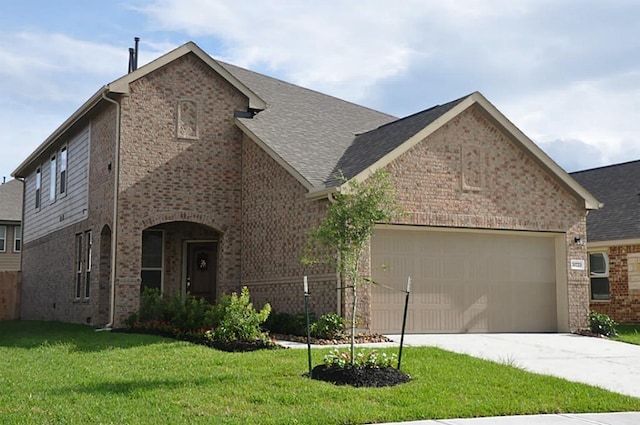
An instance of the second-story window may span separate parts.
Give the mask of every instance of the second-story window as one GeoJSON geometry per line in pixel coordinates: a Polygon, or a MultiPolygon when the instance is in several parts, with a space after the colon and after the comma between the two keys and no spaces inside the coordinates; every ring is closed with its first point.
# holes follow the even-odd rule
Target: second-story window
{"type": "Polygon", "coordinates": [[[22,238],[22,231],[21,226],[15,226],[14,229],[14,252],[21,252],[22,238]]]}
{"type": "Polygon", "coordinates": [[[35,209],[39,209],[41,205],[41,170],[39,167],[36,171],[35,182],[36,191],[35,192],[35,209]]]}
{"type": "Polygon", "coordinates": [[[56,197],[56,186],[57,164],[56,157],[55,155],[51,157],[50,164],[50,185],[49,198],[51,202],[55,201],[56,197]]]}
{"type": "Polygon", "coordinates": [[[59,159],[60,164],[59,165],[59,193],[62,195],[66,194],[67,186],[67,147],[63,147],[60,152],[59,159]]]}

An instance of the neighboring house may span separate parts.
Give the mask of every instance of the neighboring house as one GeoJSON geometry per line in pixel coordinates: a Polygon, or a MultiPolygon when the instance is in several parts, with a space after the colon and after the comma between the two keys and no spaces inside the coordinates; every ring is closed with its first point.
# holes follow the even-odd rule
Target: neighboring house
{"type": "MultiPolygon", "coordinates": [[[[14,175],[25,180],[22,318],[51,319],[117,326],[138,309],[141,287],[156,287],[167,293],[191,294],[213,300],[246,284],[256,305],[269,301],[276,311],[300,312],[303,307],[303,274],[308,276],[314,312],[345,311],[345,297],[330,266],[306,267],[300,263],[308,229],[319,223],[340,182],[335,177],[340,170],[347,178],[364,181],[373,169],[387,169],[407,213],[398,223],[378,227],[371,242],[369,264],[392,266],[388,273],[376,267],[367,272],[387,286],[405,287],[408,275],[413,280],[408,332],[568,331],[585,326],[589,303],[586,247],[574,241],[586,238],[586,212],[599,206],[598,201],[568,175],[478,92],[401,119],[215,60],[192,43],[188,43],[101,88],[16,169],[14,175]]],[[[363,289],[360,325],[378,332],[399,332],[404,294],[376,287],[363,289]]]]}
{"type": "Polygon", "coordinates": [[[23,182],[19,180],[11,180],[8,182],[0,184],[0,272],[5,271],[20,271],[22,239],[22,210],[23,188],[23,182]]]}
{"type": "Polygon", "coordinates": [[[608,315],[618,322],[629,323],[640,323],[640,160],[623,163],[572,173],[572,177],[593,194],[603,203],[603,207],[596,211],[591,211],[587,217],[587,247],[590,262],[591,300],[591,309],[608,315]]]}

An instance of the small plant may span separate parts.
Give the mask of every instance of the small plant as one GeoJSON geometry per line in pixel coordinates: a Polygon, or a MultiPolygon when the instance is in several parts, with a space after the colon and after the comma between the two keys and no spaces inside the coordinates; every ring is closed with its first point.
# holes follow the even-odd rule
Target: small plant
{"type": "Polygon", "coordinates": [[[349,352],[342,351],[335,349],[328,354],[324,356],[323,361],[327,367],[348,368],[346,367],[361,368],[382,368],[391,367],[397,360],[397,356],[394,354],[388,355],[385,353],[379,353],[375,350],[368,351],[362,350],[357,352],[352,360],[349,352]]]}
{"type": "MultiPolygon", "coordinates": [[[[307,332],[306,323],[306,317],[305,313],[278,313],[272,312],[264,323],[264,328],[268,329],[270,333],[274,333],[287,335],[306,336],[307,332]]],[[[315,317],[310,314],[310,321],[315,323],[315,317]]]]}
{"type": "Polygon", "coordinates": [[[311,325],[310,332],[312,337],[323,339],[335,339],[342,336],[345,328],[345,321],[343,317],[335,313],[328,313],[322,316],[321,316],[319,320],[311,325]]]}
{"type": "Polygon", "coordinates": [[[591,332],[609,337],[614,336],[618,336],[615,328],[618,324],[607,315],[606,314],[598,313],[594,311],[590,311],[589,316],[589,324],[591,332]]]}
{"type": "Polygon", "coordinates": [[[212,331],[208,331],[205,335],[207,339],[227,343],[237,341],[253,341],[258,340],[267,341],[268,337],[261,329],[261,325],[265,322],[271,311],[271,307],[268,303],[258,312],[250,301],[249,291],[247,287],[243,287],[239,296],[236,292],[223,296],[220,303],[217,307],[218,311],[217,313],[220,318],[219,322],[212,331]]]}

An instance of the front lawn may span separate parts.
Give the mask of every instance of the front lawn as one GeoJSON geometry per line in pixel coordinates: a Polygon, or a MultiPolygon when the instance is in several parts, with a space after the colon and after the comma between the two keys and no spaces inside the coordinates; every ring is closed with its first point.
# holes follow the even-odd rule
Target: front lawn
{"type": "Polygon", "coordinates": [[[620,341],[637,345],[640,345],[640,324],[634,324],[633,325],[627,324],[621,324],[616,326],[616,330],[618,334],[618,336],[614,338],[620,341]]]}
{"type": "MultiPolygon", "coordinates": [[[[268,350],[246,353],[228,353],[197,345],[154,336],[95,331],[87,326],[55,323],[10,321],[0,323],[0,416],[3,424],[46,423],[140,423],[337,424],[403,421],[420,419],[568,412],[596,412],[640,410],[640,400],[556,378],[531,374],[512,367],[431,348],[406,348],[403,354],[403,370],[413,376],[411,382],[393,387],[379,388],[356,388],[331,384],[301,377],[307,371],[306,350],[268,350]]],[[[313,351],[314,365],[319,363],[326,350],[313,351]]]]}

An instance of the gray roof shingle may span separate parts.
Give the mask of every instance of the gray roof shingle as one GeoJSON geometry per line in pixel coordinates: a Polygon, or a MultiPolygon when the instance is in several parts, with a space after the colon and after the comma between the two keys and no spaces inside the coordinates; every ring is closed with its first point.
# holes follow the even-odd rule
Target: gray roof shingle
{"type": "Polygon", "coordinates": [[[353,178],[368,167],[401,145],[455,106],[467,97],[466,96],[443,105],[438,105],[423,111],[389,123],[365,133],[357,135],[351,145],[337,163],[328,182],[329,186],[339,184],[335,177],[341,173],[348,179],[353,178]]]}
{"type": "Polygon", "coordinates": [[[298,86],[226,63],[220,62],[227,70],[259,96],[266,101],[267,107],[252,118],[239,118],[243,125],[260,138],[277,155],[292,167],[314,187],[324,187],[331,178],[337,164],[354,140],[355,135],[393,121],[396,117],[305,88],[298,86]]]}
{"type": "Polygon", "coordinates": [[[570,174],[574,179],[604,204],[602,208],[590,212],[587,218],[587,241],[603,241],[640,238],[640,160],[575,172],[570,174]]]}
{"type": "Polygon", "coordinates": [[[18,222],[22,220],[23,182],[15,179],[0,185],[0,221],[16,221],[18,222]]]}

